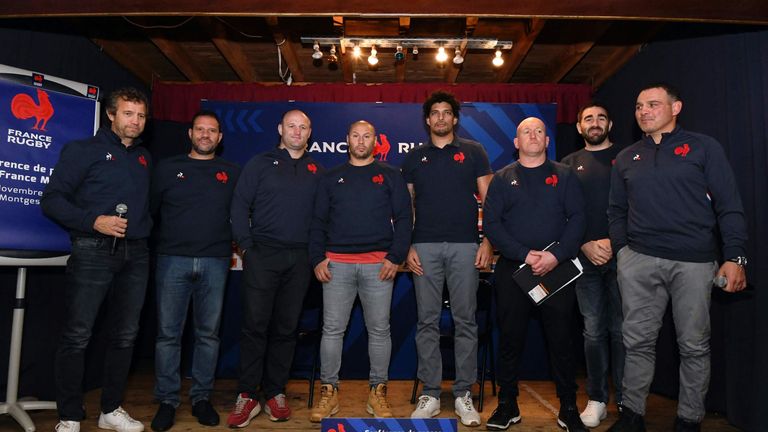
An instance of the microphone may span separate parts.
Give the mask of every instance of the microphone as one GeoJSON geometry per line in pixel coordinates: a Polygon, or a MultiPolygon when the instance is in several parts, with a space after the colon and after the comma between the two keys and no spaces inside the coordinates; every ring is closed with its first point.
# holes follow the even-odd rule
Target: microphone
{"type": "MultiPolygon", "coordinates": [[[[121,203],[116,206],[115,211],[118,217],[122,219],[127,214],[128,208],[126,204],[121,203]]],[[[110,252],[110,255],[114,255],[117,247],[118,237],[114,237],[113,240],[110,252]]]]}
{"type": "Polygon", "coordinates": [[[722,275],[718,275],[720,276],[716,276],[713,280],[713,285],[717,287],[722,289],[726,287],[728,283],[726,276],[722,275]]]}

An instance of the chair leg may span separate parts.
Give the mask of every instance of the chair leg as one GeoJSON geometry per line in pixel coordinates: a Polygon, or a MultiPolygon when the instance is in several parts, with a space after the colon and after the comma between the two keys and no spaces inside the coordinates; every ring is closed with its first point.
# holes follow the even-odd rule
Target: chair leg
{"type": "Polygon", "coordinates": [[[485,392],[484,387],[486,379],[487,364],[488,356],[488,346],[487,342],[483,346],[481,365],[481,374],[479,394],[478,412],[482,412],[484,403],[484,394],[485,392]]]}
{"type": "Polygon", "coordinates": [[[317,343],[317,349],[315,350],[315,354],[313,360],[311,375],[310,376],[309,387],[308,408],[312,409],[313,403],[314,393],[314,389],[317,372],[318,367],[319,351],[319,343],[317,343]]]}
{"type": "Polygon", "coordinates": [[[490,368],[492,388],[492,395],[497,397],[497,389],[496,372],[495,353],[495,349],[492,334],[491,334],[488,341],[490,352],[490,368]]]}
{"type": "Polygon", "coordinates": [[[419,384],[419,379],[415,378],[413,383],[411,399],[410,401],[412,405],[416,403],[416,396],[419,384]]]}

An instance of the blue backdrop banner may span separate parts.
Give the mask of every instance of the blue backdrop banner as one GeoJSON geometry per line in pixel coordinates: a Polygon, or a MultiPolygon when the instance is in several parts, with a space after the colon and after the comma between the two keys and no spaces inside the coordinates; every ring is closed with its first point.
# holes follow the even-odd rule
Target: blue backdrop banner
{"type": "Polygon", "coordinates": [[[63,145],[70,141],[93,136],[97,113],[97,102],[93,99],[56,92],[46,89],[0,80],[0,188],[0,250],[63,251],[69,251],[69,239],[67,233],[59,226],[42,215],[39,205],[42,192],[50,177],[63,145]]]}

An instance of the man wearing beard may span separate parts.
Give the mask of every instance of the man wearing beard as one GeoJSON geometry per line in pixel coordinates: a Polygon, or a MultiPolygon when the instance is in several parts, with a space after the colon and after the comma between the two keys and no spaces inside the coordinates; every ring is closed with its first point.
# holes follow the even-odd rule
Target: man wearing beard
{"type": "Polygon", "coordinates": [[[607,416],[606,406],[609,401],[608,369],[610,364],[615,391],[615,403],[621,408],[621,386],[624,364],[624,349],[621,332],[622,320],[621,299],[617,283],[616,261],[608,234],[608,220],[606,215],[610,185],[611,168],[620,149],[610,141],[609,135],[612,125],[607,108],[599,103],[591,102],[578,111],[576,127],[584,140],[585,147],[563,158],[562,162],[571,167],[581,183],[586,202],[586,232],[578,255],[584,267],[584,273],[575,283],[578,303],[584,322],[584,348],[587,371],[587,392],[589,400],[585,409],[580,416],[586,427],[597,427],[607,416]]]}
{"type": "Polygon", "coordinates": [[[388,372],[391,350],[390,323],[390,309],[394,280],[399,265],[405,261],[409,248],[412,225],[412,215],[410,197],[404,180],[399,170],[383,162],[376,161],[373,156],[376,133],[373,125],[366,121],[357,121],[350,126],[347,137],[349,148],[349,161],[328,171],[321,179],[315,200],[315,208],[310,234],[309,254],[316,278],[323,283],[323,331],[320,349],[321,367],[321,396],[317,406],[312,409],[309,420],[316,422],[339,412],[338,378],[341,362],[344,336],[355,300],[359,295],[368,334],[368,349],[370,365],[369,383],[370,387],[366,410],[372,417],[393,417],[387,397],[388,372]]]}
{"type": "Polygon", "coordinates": [[[442,377],[442,362],[439,343],[439,324],[443,301],[443,286],[447,285],[455,327],[454,346],[456,378],[452,390],[455,412],[465,426],[476,426],[480,424],[480,417],[473,405],[471,389],[477,378],[477,329],[475,316],[479,271],[487,266],[492,256],[492,248],[487,238],[478,243],[478,200],[483,201],[492,175],[487,153],[480,143],[459,137],[454,133],[459,121],[460,105],[452,94],[438,90],[423,103],[423,116],[430,133],[430,142],[410,150],[401,169],[412,197],[415,214],[413,241],[407,260],[409,269],[413,272],[418,315],[416,339],[418,358],[418,378],[423,384],[423,390],[411,418],[429,418],[439,414],[442,377]]]}
{"type": "Polygon", "coordinates": [[[158,163],[153,179],[150,205],[153,214],[158,216],[156,290],[158,325],[155,368],[156,375],[155,396],[160,404],[151,426],[154,431],[166,431],[174,425],[175,410],[179,407],[181,342],[190,301],[193,307],[192,317],[194,336],[192,383],[189,394],[193,414],[201,425],[213,426],[219,424],[219,418],[210,401],[219,350],[219,326],[227,277],[232,253],[232,241],[229,212],[230,203],[240,170],[238,166],[214,155],[222,137],[219,119],[215,113],[201,110],[193,118],[188,134],[192,144],[190,153],[169,158],[158,163]]]}

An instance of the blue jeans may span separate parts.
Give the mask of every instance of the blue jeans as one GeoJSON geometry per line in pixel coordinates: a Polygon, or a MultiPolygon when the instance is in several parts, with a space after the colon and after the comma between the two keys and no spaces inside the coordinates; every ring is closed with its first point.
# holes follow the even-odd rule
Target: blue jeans
{"type": "Polygon", "coordinates": [[[207,400],[213,388],[216,367],[219,351],[219,327],[223,301],[230,261],[230,257],[195,257],[159,255],[157,259],[156,282],[158,328],[155,357],[155,370],[156,376],[155,395],[158,401],[179,407],[181,341],[190,301],[193,306],[194,347],[192,369],[192,385],[189,394],[192,404],[202,400],[207,400]]]}
{"type": "Polygon", "coordinates": [[[85,351],[93,332],[94,323],[102,305],[106,303],[105,325],[109,329],[104,357],[101,404],[102,412],[112,412],[122,404],[124,391],[132,357],[134,342],[138,332],[140,313],[143,306],[148,277],[149,255],[146,240],[120,240],[115,255],[110,254],[112,238],[74,237],[72,241],[71,255],[67,263],[67,284],[64,297],[64,305],[66,312],[55,361],[56,388],[58,413],[61,420],[82,421],[85,417],[83,406],[83,380],[85,351]]]}
{"type": "Polygon", "coordinates": [[[361,302],[368,335],[368,352],[370,364],[369,385],[374,386],[388,381],[388,371],[391,353],[390,314],[393,285],[393,281],[381,281],[378,276],[382,264],[351,264],[330,262],[328,266],[331,273],[331,281],[323,284],[323,331],[320,350],[321,362],[321,383],[337,386],[343,347],[343,339],[355,299],[359,295],[361,302]]]}
{"type": "Polygon", "coordinates": [[[575,283],[575,287],[579,308],[584,320],[584,348],[587,371],[587,379],[586,388],[589,399],[605,403],[609,402],[609,390],[607,376],[610,364],[615,391],[615,403],[622,403],[621,385],[623,377],[625,352],[621,332],[622,320],[622,305],[616,276],[616,260],[612,259],[604,265],[597,267],[581,255],[584,273],[575,283]]]}

